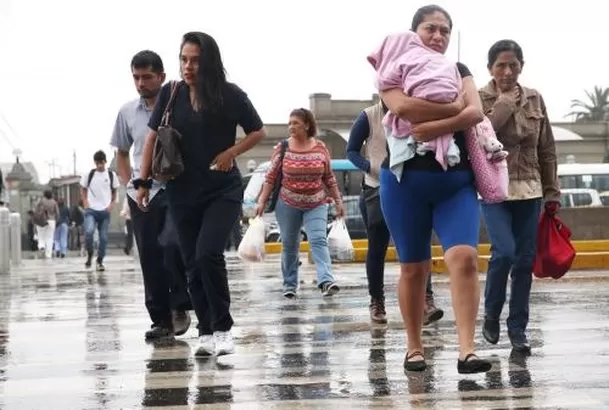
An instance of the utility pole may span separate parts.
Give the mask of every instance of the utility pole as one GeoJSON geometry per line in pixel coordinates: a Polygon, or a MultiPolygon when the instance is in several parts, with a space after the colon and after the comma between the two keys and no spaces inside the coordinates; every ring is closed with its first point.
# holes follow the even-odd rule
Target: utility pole
{"type": "Polygon", "coordinates": [[[47,163],[49,167],[49,177],[51,178],[55,178],[55,171],[57,166],[56,158],[54,158],[50,161],[47,161],[47,163]]]}
{"type": "Polygon", "coordinates": [[[77,168],[76,163],[77,159],[76,152],[77,151],[73,150],[73,175],[77,175],[77,168]]]}

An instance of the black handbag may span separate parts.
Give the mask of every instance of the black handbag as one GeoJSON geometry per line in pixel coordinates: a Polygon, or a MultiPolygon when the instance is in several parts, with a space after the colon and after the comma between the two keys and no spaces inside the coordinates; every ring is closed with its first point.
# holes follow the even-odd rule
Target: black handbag
{"type": "Polygon", "coordinates": [[[275,181],[271,195],[269,200],[266,205],[265,209],[265,213],[269,213],[274,212],[279,196],[279,194],[281,187],[283,176],[282,167],[283,169],[283,162],[288,145],[288,140],[286,139],[281,142],[281,146],[279,156],[279,169],[277,177],[275,181]]]}
{"type": "Polygon", "coordinates": [[[157,132],[157,136],[153,151],[152,170],[152,174],[153,178],[159,181],[169,181],[179,176],[184,171],[184,166],[180,144],[182,136],[176,129],[171,126],[171,117],[176,96],[179,87],[179,83],[174,81],[171,85],[171,91],[169,99],[164,111],[161,122],[157,132]]]}

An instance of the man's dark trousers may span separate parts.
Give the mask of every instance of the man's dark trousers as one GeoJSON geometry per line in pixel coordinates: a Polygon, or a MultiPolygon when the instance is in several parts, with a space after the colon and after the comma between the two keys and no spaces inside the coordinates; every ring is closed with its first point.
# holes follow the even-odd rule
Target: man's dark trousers
{"type": "Polygon", "coordinates": [[[185,273],[177,242],[171,238],[175,229],[166,226],[172,222],[167,220],[168,208],[165,191],[161,190],[152,198],[145,212],[139,209],[136,202],[132,198],[128,199],[136,242],[138,249],[145,290],[145,304],[153,324],[165,327],[173,328],[171,310],[191,310],[190,298],[187,292],[185,273]]]}

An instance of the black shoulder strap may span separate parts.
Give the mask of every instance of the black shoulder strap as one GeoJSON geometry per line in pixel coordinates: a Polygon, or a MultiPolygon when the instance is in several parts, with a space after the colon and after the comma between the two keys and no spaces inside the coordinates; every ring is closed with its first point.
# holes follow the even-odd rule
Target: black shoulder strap
{"type": "Polygon", "coordinates": [[[287,139],[285,139],[281,141],[281,146],[279,156],[279,172],[278,177],[280,184],[283,177],[283,171],[282,173],[283,165],[283,161],[289,144],[287,139]]]}
{"type": "Polygon", "coordinates": [[[286,151],[289,144],[287,139],[283,139],[281,143],[280,156],[280,160],[284,160],[283,159],[285,156],[286,151]]]}
{"type": "Polygon", "coordinates": [[[89,187],[92,180],[96,171],[96,169],[92,169],[89,174],[87,184],[87,188],[89,187]]]}
{"type": "Polygon", "coordinates": [[[170,95],[161,118],[161,126],[168,126],[171,122],[172,112],[178,90],[180,83],[181,82],[175,81],[170,82],[170,95]]]}

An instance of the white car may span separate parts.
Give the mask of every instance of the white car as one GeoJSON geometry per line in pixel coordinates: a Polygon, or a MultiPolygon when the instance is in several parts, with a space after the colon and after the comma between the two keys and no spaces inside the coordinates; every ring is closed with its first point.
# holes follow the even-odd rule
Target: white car
{"type": "Polygon", "coordinates": [[[603,206],[603,202],[598,191],[594,189],[576,188],[561,189],[561,204],[563,208],[582,207],[598,207],[603,206]]]}

